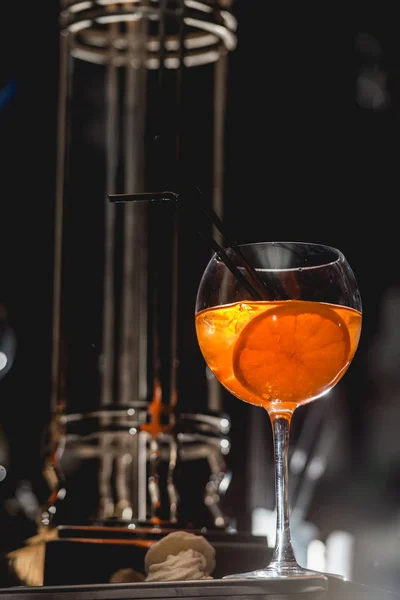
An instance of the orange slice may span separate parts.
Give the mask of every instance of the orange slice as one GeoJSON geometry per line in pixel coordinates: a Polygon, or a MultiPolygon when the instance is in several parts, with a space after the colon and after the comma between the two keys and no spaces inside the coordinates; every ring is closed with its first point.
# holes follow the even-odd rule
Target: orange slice
{"type": "Polygon", "coordinates": [[[266,311],[256,317],[243,329],[233,351],[233,366],[235,377],[246,389],[259,397],[263,404],[276,403],[286,403],[297,405],[318,397],[332,388],[342,376],[348,367],[351,346],[349,333],[345,322],[334,310],[325,304],[303,301],[287,301],[287,303],[266,311]]]}

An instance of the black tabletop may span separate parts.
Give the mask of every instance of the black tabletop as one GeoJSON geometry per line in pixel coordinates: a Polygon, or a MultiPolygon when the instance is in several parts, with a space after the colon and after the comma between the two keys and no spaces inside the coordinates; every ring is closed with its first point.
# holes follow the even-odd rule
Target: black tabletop
{"type": "Polygon", "coordinates": [[[22,587],[16,587],[0,589],[0,600],[81,600],[157,600],[167,598],[172,599],[199,600],[203,599],[212,600],[231,598],[238,600],[277,600],[350,600],[400,600],[400,595],[382,590],[377,590],[370,587],[342,580],[333,576],[298,579],[238,580],[233,581],[221,580],[161,583],[108,584],[75,586],[46,586],[34,588],[22,587]]]}

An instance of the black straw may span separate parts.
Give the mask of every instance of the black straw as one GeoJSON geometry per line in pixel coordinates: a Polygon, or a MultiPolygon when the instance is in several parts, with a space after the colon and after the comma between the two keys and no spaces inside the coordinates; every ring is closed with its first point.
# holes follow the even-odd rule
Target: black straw
{"type": "MultiPolygon", "coordinates": [[[[231,245],[223,231],[222,222],[212,209],[209,213],[203,205],[201,211],[214,225],[221,235],[223,240],[232,250],[235,253],[239,263],[247,272],[249,279],[247,279],[215,239],[198,228],[198,222],[192,223],[198,235],[210,246],[216,254],[233,274],[247,290],[255,300],[266,300],[266,289],[262,281],[239,249],[236,244],[231,245]]],[[[115,203],[120,203],[141,201],[154,202],[173,202],[180,212],[184,212],[184,203],[179,203],[179,194],[168,191],[156,193],[120,194],[108,194],[109,201],[115,203]]],[[[185,218],[189,218],[186,213],[185,218]]]]}
{"type": "MultiPolygon", "coordinates": [[[[204,205],[199,206],[203,213],[207,218],[216,228],[218,230],[225,245],[231,248],[235,254],[238,261],[242,267],[246,270],[253,288],[256,290],[259,296],[257,299],[268,299],[268,294],[267,289],[255,270],[245,257],[237,241],[230,242],[227,238],[223,230],[223,224],[219,217],[212,208],[206,209],[204,205]]],[[[198,186],[192,186],[197,194],[203,196],[203,195],[198,186]]]]}

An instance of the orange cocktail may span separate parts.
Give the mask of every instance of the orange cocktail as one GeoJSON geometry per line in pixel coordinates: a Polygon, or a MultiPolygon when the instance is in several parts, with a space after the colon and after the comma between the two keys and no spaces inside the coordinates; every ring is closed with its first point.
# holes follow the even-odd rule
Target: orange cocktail
{"type": "Polygon", "coordinates": [[[343,376],[351,362],[359,342],[362,318],[361,312],[352,308],[324,303],[299,300],[283,300],[279,301],[244,301],[201,310],[196,316],[196,327],[199,344],[206,362],[217,378],[232,394],[247,402],[263,406],[269,411],[278,412],[293,411],[297,406],[307,403],[329,391],[343,376]]]}
{"type": "Polygon", "coordinates": [[[312,577],[317,575],[297,563],[291,540],[288,483],[288,461],[291,420],[297,407],[308,403],[326,394],[342,379],[351,363],[359,343],[362,324],[362,302],[357,282],[349,263],[341,251],[333,247],[305,242],[275,241],[253,243],[229,247],[214,254],[205,269],[200,282],[196,300],[195,319],[198,343],[205,360],[219,382],[241,400],[263,407],[268,413],[273,433],[276,506],[276,538],[274,551],[267,567],[244,573],[231,573],[230,578],[312,577]]]}

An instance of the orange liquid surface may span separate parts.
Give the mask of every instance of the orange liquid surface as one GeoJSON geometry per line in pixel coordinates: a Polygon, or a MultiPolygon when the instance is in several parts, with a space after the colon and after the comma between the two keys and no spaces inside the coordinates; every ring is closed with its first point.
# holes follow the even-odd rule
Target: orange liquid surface
{"type": "Polygon", "coordinates": [[[262,301],[245,301],[204,310],[196,314],[196,328],[199,345],[206,362],[219,381],[233,394],[240,399],[253,404],[260,405],[272,412],[291,412],[298,406],[309,402],[328,392],[342,377],[348,368],[357,348],[361,334],[362,316],[360,312],[346,307],[323,303],[294,300],[276,302],[262,301]]]}

